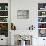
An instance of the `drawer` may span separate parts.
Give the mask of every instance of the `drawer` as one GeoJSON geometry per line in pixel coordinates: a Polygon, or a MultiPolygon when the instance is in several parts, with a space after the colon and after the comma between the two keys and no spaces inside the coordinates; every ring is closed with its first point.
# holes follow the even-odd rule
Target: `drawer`
{"type": "Polygon", "coordinates": [[[2,38],[1,36],[0,41],[0,45],[8,45],[8,39],[6,38],[2,38]]]}

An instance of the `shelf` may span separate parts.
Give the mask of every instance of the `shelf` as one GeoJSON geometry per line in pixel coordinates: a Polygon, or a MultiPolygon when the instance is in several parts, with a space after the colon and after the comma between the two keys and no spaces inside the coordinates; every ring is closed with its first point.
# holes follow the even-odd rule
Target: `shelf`
{"type": "Polygon", "coordinates": [[[46,17],[46,15],[42,16],[37,16],[40,17],[46,17]]]}
{"type": "Polygon", "coordinates": [[[37,28],[40,29],[46,29],[46,28],[37,28]]]}
{"type": "Polygon", "coordinates": [[[37,10],[40,11],[46,11],[46,10],[37,10]]]}
{"type": "Polygon", "coordinates": [[[1,11],[9,11],[7,10],[0,10],[1,11]]]}
{"type": "Polygon", "coordinates": [[[0,16],[1,17],[9,17],[7,16],[0,16]]]}
{"type": "Polygon", "coordinates": [[[40,23],[46,23],[46,22],[37,22],[40,23]]]}
{"type": "Polygon", "coordinates": [[[9,23],[7,22],[0,22],[1,23],[9,23]]]}

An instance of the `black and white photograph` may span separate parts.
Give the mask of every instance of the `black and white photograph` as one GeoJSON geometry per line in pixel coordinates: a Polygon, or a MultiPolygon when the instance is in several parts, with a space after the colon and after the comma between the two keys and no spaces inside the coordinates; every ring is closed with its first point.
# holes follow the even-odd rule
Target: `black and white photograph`
{"type": "Polygon", "coordinates": [[[17,19],[28,19],[29,17],[29,10],[17,10],[17,19]]]}

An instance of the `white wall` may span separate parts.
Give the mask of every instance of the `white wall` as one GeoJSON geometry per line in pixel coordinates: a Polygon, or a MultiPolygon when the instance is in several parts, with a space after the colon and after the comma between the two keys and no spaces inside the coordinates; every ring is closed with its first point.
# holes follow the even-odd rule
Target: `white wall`
{"type": "Polygon", "coordinates": [[[12,22],[14,22],[15,23],[17,30],[27,30],[25,29],[30,28],[28,27],[32,25],[32,24],[36,25],[34,24],[38,22],[36,22],[37,20],[37,15],[36,17],[37,13],[36,14],[37,10],[37,2],[29,0],[17,0],[10,2],[12,3],[11,6],[12,4],[11,9],[12,9],[11,13],[12,17],[11,16],[12,22]],[[17,10],[29,10],[29,19],[17,19],[17,10]],[[14,2],[15,2],[15,3],[14,4],[14,2]],[[32,2],[33,2],[33,3],[32,4],[32,2]],[[35,5],[32,5],[33,4],[35,5]],[[36,19],[35,20],[35,18],[36,18],[36,19]]]}
{"type": "Polygon", "coordinates": [[[13,22],[16,26],[17,30],[25,30],[30,26],[33,24],[36,28],[37,30],[37,25],[38,21],[37,21],[38,9],[38,3],[42,2],[41,3],[43,2],[44,4],[46,1],[46,0],[11,0],[11,22],[13,22]],[[17,10],[29,10],[29,19],[17,19],[17,10]]]}
{"type": "MultiPolygon", "coordinates": [[[[11,0],[11,22],[13,22],[16,26],[17,30],[16,31],[18,30],[18,33],[20,29],[21,30],[25,31],[29,26],[33,24],[35,26],[35,30],[36,34],[32,33],[34,34],[34,36],[38,36],[38,29],[37,31],[38,23],[38,19],[37,21],[38,17],[37,19],[38,15],[38,3],[45,3],[46,1],[46,0],[11,0]],[[17,10],[29,10],[29,19],[17,19],[17,10]]],[[[43,38],[39,38],[35,37],[37,38],[37,41],[34,37],[33,40],[33,44],[34,46],[38,46],[38,43],[42,43],[43,45],[43,41],[41,39],[43,38]]],[[[40,45],[39,44],[39,46],[40,46],[40,45]]]]}

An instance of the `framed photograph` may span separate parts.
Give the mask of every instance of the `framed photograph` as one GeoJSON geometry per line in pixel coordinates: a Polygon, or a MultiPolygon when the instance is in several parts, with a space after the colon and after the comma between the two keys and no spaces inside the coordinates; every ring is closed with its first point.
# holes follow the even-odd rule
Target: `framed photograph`
{"type": "Polygon", "coordinates": [[[17,10],[17,19],[28,19],[29,17],[29,10],[17,10]]]}

